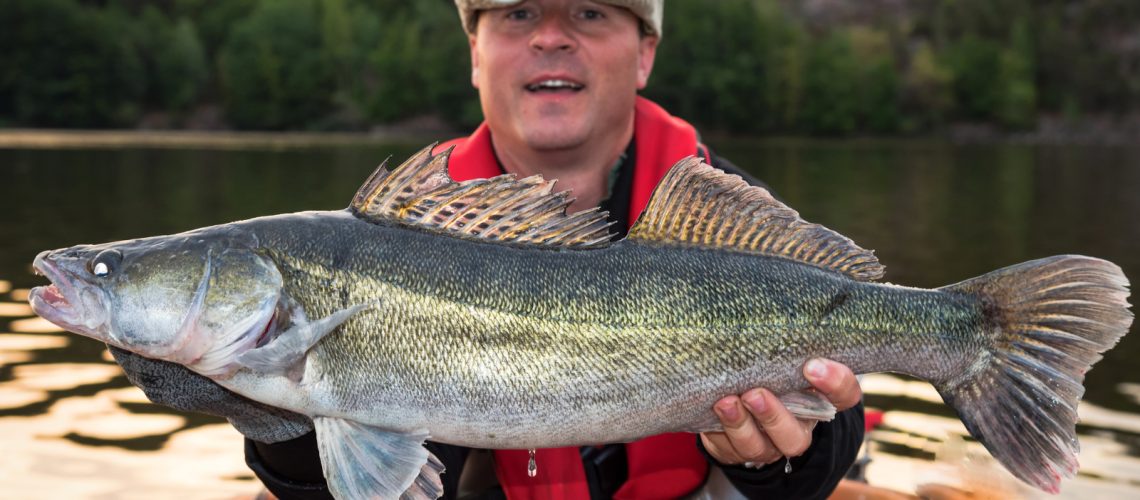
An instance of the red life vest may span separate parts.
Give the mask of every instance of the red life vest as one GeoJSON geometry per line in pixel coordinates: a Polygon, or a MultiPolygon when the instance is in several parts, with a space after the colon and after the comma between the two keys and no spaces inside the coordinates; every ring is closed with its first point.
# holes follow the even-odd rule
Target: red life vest
{"type": "MultiPolygon", "coordinates": [[[[620,499],[676,498],[692,491],[702,484],[707,474],[708,462],[696,449],[694,435],[686,433],[673,433],[649,437],[626,445],[629,478],[613,497],[620,499]]],[[[654,188],[673,164],[681,159],[699,152],[707,159],[706,149],[698,143],[696,131],[690,124],[669,114],[659,106],[639,96],[635,105],[634,138],[636,151],[629,215],[631,225],[645,208],[654,188]]],[[[577,499],[590,497],[579,448],[574,447],[536,450],[536,461],[539,471],[536,477],[529,477],[527,470],[529,455],[528,450],[498,450],[494,452],[497,477],[508,499],[577,499]]],[[[484,121],[470,137],[452,140],[437,147],[436,152],[455,145],[448,167],[451,177],[457,181],[494,177],[502,173],[491,144],[490,130],[484,121]]]]}

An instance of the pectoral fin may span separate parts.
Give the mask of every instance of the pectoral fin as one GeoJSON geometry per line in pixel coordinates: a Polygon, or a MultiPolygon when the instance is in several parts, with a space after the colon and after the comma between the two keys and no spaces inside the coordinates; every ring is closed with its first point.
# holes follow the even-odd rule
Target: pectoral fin
{"type": "Polygon", "coordinates": [[[320,340],[354,315],[373,304],[359,304],[338,311],[328,316],[312,322],[300,322],[283,332],[270,342],[264,346],[244,352],[237,357],[237,363],[260,373],[277,374],[284,373],[298,362],[302,360],[307,352],[320,340]]]}
{"type": "Polygon", "coordinates": [[[439,475],[444,471],[443,464],[422,445],[429,435],[425,432],[403,433],[390,432],[348,420],[326,417],[313,418],[317,436],[319,453],[326,480],[334,497],[345,500],[366,499],[425,498],[434,499],[442,496],[443,488],[439,475]]]}

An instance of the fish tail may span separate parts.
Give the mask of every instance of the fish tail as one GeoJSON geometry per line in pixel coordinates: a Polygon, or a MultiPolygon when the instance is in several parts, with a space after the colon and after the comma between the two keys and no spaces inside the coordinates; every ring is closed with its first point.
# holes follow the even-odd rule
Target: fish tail
{"type": "Polygon", "coordinates": [[[1119,267],[1110,262],[1085,256],[1063,255],[1022,263],[940,289],[946,292],[976,295],[983,305],[987,346],[960,375],[935,385],[946,402],[956,410],[969,431],[1015,476],[1050,493],[1058,493],[1061,477],[1074,477],[1078,466],[1076,455],[1080,448],[1075,433],[1078,403],[1084,392],[1083,375],[1127,332],[1133,317],[1127,301],[1129,283],[1119,267]]]}

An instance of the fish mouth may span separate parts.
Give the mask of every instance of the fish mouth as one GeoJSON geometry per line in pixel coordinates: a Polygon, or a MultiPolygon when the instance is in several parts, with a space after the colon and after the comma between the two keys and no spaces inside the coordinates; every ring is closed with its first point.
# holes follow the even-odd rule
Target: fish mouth
{"type": "Polygon", "coordinates": [[[96,308],[90,306],[101,304],[98,294],[83,291],[91,287],[71,276],[52,261],[46,252],[38,255],[33,263],[34,274],[46,277],[52,284],[35,287],[29,292],[29,303],[36,314],[44,319],[69,331],[100,340],[105,340],[98,328],[103,325],[103,314],[92,314],[96,308]]]}

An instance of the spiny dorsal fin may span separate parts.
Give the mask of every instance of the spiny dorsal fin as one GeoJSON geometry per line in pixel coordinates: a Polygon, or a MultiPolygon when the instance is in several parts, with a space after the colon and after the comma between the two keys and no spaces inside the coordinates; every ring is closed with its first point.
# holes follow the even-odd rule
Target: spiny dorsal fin
{"type": "Polygon", "coordinates": [[[414,155],[389,173],[384,162],[357,191],[350,207],[358,217],[371,221],[383,220],[440,231],[450,234],[486,240],[551,247],[605,247],[611,238],[605,213],[594,209],[566,215],[566,207],[573,201],[566,192],[551,193],[554,183],[535,176],[518,180],[511,174],[462,182],[453,182],[448,173],[448,160],[451,148],[437,155],[432,154],[434,143],[414,155]]]}
{"type": "Polygon", "coordinates": [[[849,239],[825,227],[803,221],[795,211],[776,200],[765,189],[749,185],[738,176],[727,174],[704,163],[692,156],[676,163],[656,188],[647,207],[629,232],[629,240],[672,242],[728,249],[787,258],[815,266],[840,272],[858,280],[868,281],[880,278],[884,269],[872,252],[859,247],[849,239]]]}

